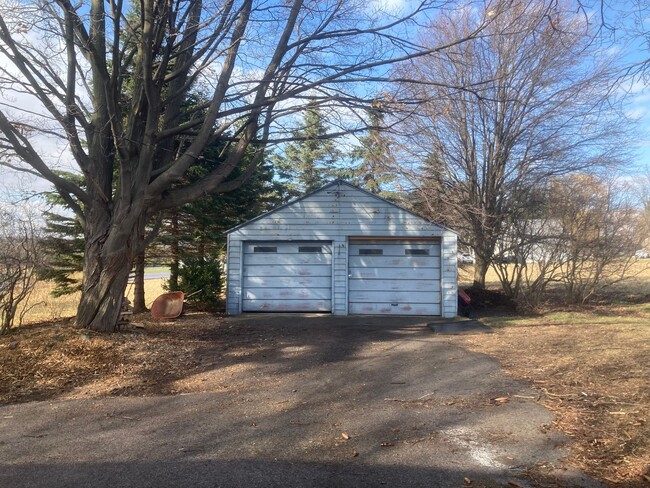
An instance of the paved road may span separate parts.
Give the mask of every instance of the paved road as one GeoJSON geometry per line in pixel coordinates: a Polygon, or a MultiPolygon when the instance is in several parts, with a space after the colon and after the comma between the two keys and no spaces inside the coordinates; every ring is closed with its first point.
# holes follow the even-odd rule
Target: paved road
{"type": "MultiPolygon", "coordinates": [[[[145,272],[144,277],[145,280],[164,279],[169,279],[170,275],[169,270],[163,271],[150,271],[145,268],[145,272]]],[[[134,275],[132,272],[129,278],[129,283],[134,283],[134,275]]]]}
{"type": "MultiPolygon", "coordinates": [[[[452,344],[448,337],[437,336],[419,319],[340,318],[255,315],[229,319],[225,326],[244,327],[261,337],[273,333],[276,338],[268,352],[251,356],[241,353],[242,370],[233,369],[231,386],[224,384],[222,391],[165,397],[97,399],[41,402],[0,407],[0,486],[15,487],[284,487],[381,486],[464,487],[464,478],[472,479],[472,486],[501,486],[514,479],[523,486],[536,486],[522,475],[532,466],[561,466],[564,438],[548,428],[553,416],[535,401],[535,393],[502,373],[497,363],[486,356],[467,351],[452,344]],[[491,399],[508,396],[511,400],[502,404],[491,399]]],[[[578,473],[566,471],[563,485],[589,485],[589,481],[578,473]]]]}
{"type": "Polygon", "coordinates": [[[152,272],[150,273],[145,273],[144,279],[146,280],[155,279],[169,279],[171,273],[167,272],[152,272]]]}

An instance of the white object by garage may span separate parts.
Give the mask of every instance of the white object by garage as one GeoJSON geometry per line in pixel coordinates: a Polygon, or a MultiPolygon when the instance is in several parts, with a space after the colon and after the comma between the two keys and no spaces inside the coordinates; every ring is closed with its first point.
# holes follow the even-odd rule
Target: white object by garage
{"type": "Polygon", "coordinates": [[[262,311],[325,312],[331,311],[332,276],[332,261],[331,244],[315,241],[293,242],[272,241],[246,243],[244,247],[243,285],[244,294],[242,310],[246,312],[262,311]]]}
{"type": "Polygon", "coordinates": [[[457,234],[373,194],[340,180],[277,208],[228,231],[228,242],[226,272],[226,307],[229,314],[248,312],[330,312],[336,315],[359,314],[440,315],[444,317],[455,317],[457,309],[457,234]]]}
{"type": "Polygon", "coordinates": [[[440,241],[413,241],[349,240],[349,313],[356,314],[440,315],[441,300],[440,277],[440,241]]]}

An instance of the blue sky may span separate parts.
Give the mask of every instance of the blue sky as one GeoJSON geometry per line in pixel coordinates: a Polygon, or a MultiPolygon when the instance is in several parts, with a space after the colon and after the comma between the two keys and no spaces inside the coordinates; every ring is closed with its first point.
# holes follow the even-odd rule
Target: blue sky
{"type": "MultiPolygon", "coordinates": [[[[604,29],[602,41],[619,53],[622,66],[628,66],[647,59],[650,55],[650,48],[646,40],[638,35],[631,35],[630,31],[639,27],[646,32],[650,32],[650,6],[645,7],[642,0],[611,0],[615,7],[605,9],[605,22],[619,29],[604,29]]],[[[637,174],[650,174],[650,75],[646,78],[638,77],[626,80],[623,86],[628,98],[627,112],[630,117],[638,120],[635,155],[629,166],[623,170],[629,176],[637,174]]],[[[35,191],[42,191],[50,186],[42,182],[7,176],[6,170],[0,170],[0,194],[11,195],[10,200],[16,200],[18,196],[15,190],[24,189],[35,191]]],[[[61,165],[66,159],[66,147],[49,140],[43,140],[40,149],[45,153],[51,155],[48,159],[53,166],[61,165]]],[[[410,0],[369,0],[369,4],[396,13],[410,0]]],[[[20,96],[14,95],[11,101],[24,107],[27,103],[20,96]]],[[[592,10],[590,19],[596,22],[600,21],[598,10],[592,10]]],[[[600,0],[594,0],[594,5],[598,6],[600,0]]]]}
{"type": "Polygon", "coordinates": [[[636,152],[632,167],[628,169],[630,173],[650,173],[650,70],[645,75],[638,68],[639,63],[647,62],[650,57],[650,6],[645,0],[597,0],[594,4],[596,8],[592,17],[592,21],[601,23],[605,27],[601,30],[603,35],[602,42],[611,42],[611,48],[620,53],[620,60],[623,73],[629,73],[625,68],[630,68],[635,72],[635,76],[627,79],[623,82],[622,87],[628,98],[627,112],[630,117],[638,121],[638,129],[636,141],[636,152]],[[601,18],[599,7],[601,1],[605,3],[601,18]]]}

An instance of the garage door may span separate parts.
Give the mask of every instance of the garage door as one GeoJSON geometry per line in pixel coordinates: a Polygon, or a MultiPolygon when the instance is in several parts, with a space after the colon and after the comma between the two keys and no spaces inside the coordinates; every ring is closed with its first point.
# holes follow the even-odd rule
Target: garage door
{"type": "Polygon", "coordinates": [[[440,264],[440,241],[367,241],[359,241],[351,240],[349,246],[349,314],[437,315],[441,315],[440,264]]]}
{"type": "Polygon", "coordinates": [[[331,312],[332,277],[332,243],[318,241],[271,242],[248,242],[244,244],[243,289],[242,311],[250,312],[331,312]]]}

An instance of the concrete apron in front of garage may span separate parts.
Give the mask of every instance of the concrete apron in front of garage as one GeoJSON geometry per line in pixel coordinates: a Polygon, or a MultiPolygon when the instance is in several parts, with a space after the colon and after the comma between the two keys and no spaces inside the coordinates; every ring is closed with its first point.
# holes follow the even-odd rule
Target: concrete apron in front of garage
{"type": "MultiPolygon", "coordinates": [[[[272,345],[241,356],[241,368],[234,368],[220,392],[162,397],[37,402],[0,408],[0,426],[2,430],[0,486],[35,486],[156,487],[161,486],[228,487],[434,486],[459,487],[471,480],[473,486],[502,486],[512,480],[523,486],[535,486],[523,473],[534,466],[544,471],[562,467],[565,438],[551,429],[552,414],[536,402],[537,394],[524,384],[505,376],[497,363],[485,355],[469,352],[451,343],[449,337],[435,335],[426,325],[437,319],[417,317],[338,317],[327,315],[243,315],[223,321],[218,327],[238,327],[272,345]],[[510,397],[507,403],[495,402],[494,398],[510,397]]],[[[592,486],[596,485],[577,471],[564,472],[563,486],[592,486]]]]}

